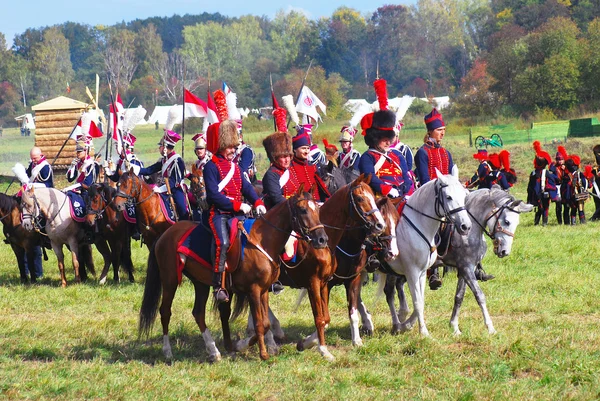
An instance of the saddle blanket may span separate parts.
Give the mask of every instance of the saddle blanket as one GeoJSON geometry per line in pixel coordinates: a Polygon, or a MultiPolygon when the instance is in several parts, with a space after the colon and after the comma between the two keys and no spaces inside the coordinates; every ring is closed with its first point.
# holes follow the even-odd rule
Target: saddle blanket
{"type": "Polygon", "coordinates": [[[127,203],[123,212],[123,215],[126,221],[130,223],[135,224],[137,223],[136,209],[135,204],[129,203],[127,203]]]}
{"type": "Polygon", "coordinates": [[[168,222],[171,224],[175,224],[175,215],[170,203],[169,196],[165,193],[159,193],[161,201],[161,209],[168,222]]]}
{"type": "Polygon", "coordinates": [[[80,223],[85,221],[86,213],[86,206],[82,196],[79,194],[69,190],[66,194],[70,201],[69,203],[70,207],[70,213],[73,220],[80,223]]]}
{"type": "MultiPolygon", "coordinates": [[[[177,253],[193,259],[201,265],[212,271],[214,268],[214,240],[213,235],[209,227],[207,214],[203,214],[202,222],[194,224],[180,239],[177,248],[177,253]]],[[[235,218],[230,220],[230,244],[233,245],[238,233],[238,219],[235,218]]],[[[244,229],[249,233],[256,219],[246,219],[243,221],[244,229]]],[[[178,257],[178,278],[180,284],[182,277],[183,265],[178,257]]],[[[247,240],[246,236],[242,235],[241,239],[242,243],[242,259],[247,240]]]]}

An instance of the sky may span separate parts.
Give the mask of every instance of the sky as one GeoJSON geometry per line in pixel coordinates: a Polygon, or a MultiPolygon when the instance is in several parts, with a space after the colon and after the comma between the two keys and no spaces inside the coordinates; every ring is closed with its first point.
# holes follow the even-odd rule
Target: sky
{"type": "Polygon", "coordinates": [[[125,0],[79,1],[67,0],[27,0],[23,1],[7,0],[3,2],[0,30],[5,36],[8,46],[11,46],[15,35],[21,34],[28,28],[37,28],[59,24],[69,21],[90,25],[111,25],[123,21],[127,22],[137,19],[144,19],[150,17],[169,17],[175,14],[181,15],[219,12],[226,16],[234,17],[250,14],[273,18],[277,11],[302,11],[311,19],[331,16],[334,10],[341,6],[351,7],[363,13],[371,13],[381,6],[387,4],[412,4],[415,0],[345,0],[341,1],[323,0],[284,1],[262,0],[228,0],[224,1],[184,0],[125,0]]]}

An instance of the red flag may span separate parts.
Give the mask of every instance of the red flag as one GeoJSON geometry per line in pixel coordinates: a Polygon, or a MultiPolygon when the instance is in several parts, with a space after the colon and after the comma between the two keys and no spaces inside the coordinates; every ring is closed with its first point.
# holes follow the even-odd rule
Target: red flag
{"type": "Polygon", "coordinates": [[[216,105],[209,90],[207,92],[207,119],[210,124],[219,122],[218,116],[217,113],[216,105]]]}
{"type": "Polygon", "coordinates": [[[78,137],[82,135],[82,119],[80,118],[78,122],[74,128],[69,138],[72,139],[77,140],[78,137]]]}
{"type": "Polygon", "coordinates": [[[274,110],[280,107],[279,106],[279,105],[273,90],[271,90],[272,99],[273,109],[274,110]]]}
{"type": "Polygon", "coordinates": [[[103,134],[97,126],[94,121],[91,121],[90,125],[89,134],[92,138],[99,138],[103,136],[103,134]]]}
{"type": "Polygon", "coordinates": [[[124,108],[123,103],[121,99],[120,94],[117,94],[116,101],[116,108],[118,113],[122,113],[124,112],[124,108]]]}
{"type": "Polygon", "coordinates": [[[66,88],[66,92],[69,93],[70,93],[71,89],[70,88],[69,82],[67,82],[66,88]]]}
{"type": "Polygon", "coordinates": [[[186,117],[207,117],[208,113],[207,111],[208,107],[206,103],[190,92],[189,90],[185,89],[184,92],[184,105],[186,117]]]}

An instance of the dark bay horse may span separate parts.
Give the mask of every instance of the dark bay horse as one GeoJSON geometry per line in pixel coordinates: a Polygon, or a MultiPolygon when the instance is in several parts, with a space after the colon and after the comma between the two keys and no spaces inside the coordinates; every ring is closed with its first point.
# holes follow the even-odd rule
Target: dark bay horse
{"type": "Polygon", "coordinates": [[[3,225],[3,231],[7,241],[10,245],[17,259],[21,283],[35,283],[37,279],[33,264],[34,256],[33,251],[35,246],[41,245],[41,238],[39,233],[27,230],[22,226],[20,204],[19,206],[20,199],[16,197],[10,196],[0,193],[0,219],[3,225]],[[29,261],[29,268],[30,278],[26,275],[25,260],[26,256],[29,261]]]}
{"type": "Polygon", "coordinates": [[[130,282],[134,282],[133,267],[133,263],[131,257],[131,250],[130,225],[125,219],[122,212],[118,211],[113,201],[116,190],[108,185],[102,184],[95,184],[88,190],[89,201],[87,207],[87,211],[86,222],[92,226],[96,225],[98,229],[98,235],[95,236],[95,245],[104,258],[104,266],[98,282],[104,285],[111,263],[113,267],[113,278],[115,282],[119,282],[119,267],[122,265],[126,271],[130,282]]]}
{"type": "MultiPolygon", "coordinates": [[[[278,259],[292,230],[296,231],[303,241],[311,243],[314,248],[325,249],[327,238],[325,231],[319,220],[318,209],[311,195],[303,192],[301,187],[300,191],[286,201],[273,208],[265,215],[256,220],[249,234],[248,242],[241,257],[239,240],[231,247],[227,257],[227,266],[232,267],[227,281],[229,293],[233,295],[236,303],[234,317],[243,312],[244,306],[249,303],[254,323],[255,335],[250,341],[251,345],[258,343],[260,356],[263,361],[269,357],[265,343],[264,337],[270,326],[268,315],[268,290],[279,274],[278,259]]],[[[168,328],[171,315],[171,307],[178,285],[178,274],[177,267],[180,262],[183,268],[182,274],[189,278],[195,289],[195,301],[192,313],[201,332],[211,361],[221,360],[221,355],[206,325],[205,316],[206,303],[211,292],[213,269],[202,265],[192,258],[187,258],[177,251],[180,239],[191,228],[199,224],[189,221],[181,221],[169,228],[156,242],[151,248],[148,263],[148,271],[140,313],[139,332],[141,336],[148,336],[157,313],[161,297],[160,310],[163,333],[163,353],[167,359],[172,359],[172,353],[168,328]]],[[[231,303],[220,303],[218,307],[221,321],[225,348],[229,351],[233,351],[229,323],[231,312],[231,303]]]]}
{"type": "Polygon", "coordinates": [[[122,212],[125,208],[127,203],[135,204],[136,210],[138,226],[144,242],[150,248],[159,236],[163,233],[172,225],[162,212],[160,204],[161,202],[160,195],[154,192],[151,186],[145,183],[143,179],[134,174],[132,170],[121,175],[113,201],[118,211],[122,212]]]}
{"type": "Polygon", "coordinates": [[[385,222],[376,204],[374,195],[369,185],[370,178],[361,175],[354,182],[343,187],[332,195],[320,208],[319,213],[321,221],[325,227],[329,240],[327,249],[315,249],[303,243],[298,243],[297,258],[301,261],[291,265],[282,262],[280,280],[282,284],[296,288],[307,288],[315,323],[316,330],[313,334],[298,342],[297,347],[300,351],[318,345],[319,353],[329,360],[334,360],[333,355],[328,351],[325,340],[325,330],[330,321],[329,310],[329,281],[335,276],[337,265],[336,257],[338,245],[347,231],[364,229],[365,235],[379,235],[385,228],[385,222]]]}

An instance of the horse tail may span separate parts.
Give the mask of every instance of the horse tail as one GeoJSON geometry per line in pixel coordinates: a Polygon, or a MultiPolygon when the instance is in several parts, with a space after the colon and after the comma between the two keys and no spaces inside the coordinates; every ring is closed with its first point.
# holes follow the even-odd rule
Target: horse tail
{"type": "Polygon", "coordinates": [[[133,273],[134,271],[134,266],[132,261],[131,252],[131,242],[129,238],[124,242],[124,243],[121,249],[121,252],[119,257],[120,259],[120,264],[125,267],[125,269],[129,272],[133,273]]]}
{"type": "Polygon", "coordinates": [[[373,273],[378,275],[378,285],[375,298],[375,303],[379,302],[379,301],[384,295],[384,290],[386,283],[387,279],[387,275],[384,273],[380,271],[375,271],[377,272],[373,273]]]}
{"type": "Polygon", "coordinates": [[[230,320],[232,321],[236,319],[241,315],[245,313],[249,305],[249,301],[246,294],[239,293],[235,293],[234,300],[234,306],[230,320]]]}
{"type": "Polygon", "coordinates": [[[159,272],[158,262],[155,251],[156,241],[150,249],[148,260],[148,267],[142,303],[139,315],[138,336],[140,338],[148,338],[154,322],[156,319],[159,303],[161,297],[162,289],[159,272]]]}
{"type": "Polygon", "coordinates": [[[302,288],[299,293],[293,310],[295,312],[297,312],[302,302],[306,297],[308,293],[306,288],[302,288]]]}

